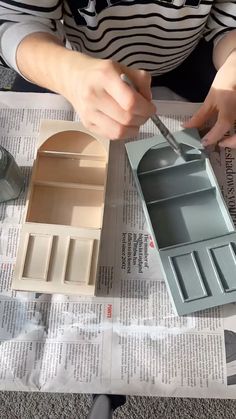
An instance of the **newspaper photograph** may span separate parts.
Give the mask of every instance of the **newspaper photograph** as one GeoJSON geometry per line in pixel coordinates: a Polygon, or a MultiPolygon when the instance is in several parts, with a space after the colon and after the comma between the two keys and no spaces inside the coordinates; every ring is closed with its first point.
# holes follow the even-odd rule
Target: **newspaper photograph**
{"type": "MultiPolygon", "coordinates": [[[[178,316],[174,312],[157,259],[155,247],[147,226],[126,153],[124,141],[112,141],[110,147],[105,205],[97,283],[96,297],[69,296],[57,294],[49,295],[36,293],[11,291],[11,285],[28,185],[35,156],[37,140],[41,121],[47,119],[74,121],[78,119],[71,107],[61,96],[50,94],[36,94],[0,93],[0,113],[1,125],[0,144],[11,152],[25,176],[25,187],[17,200],[0,204],[0,390],[12,390],[89,393],[104,393],[182,397],[235,398],[236,380],[236,304],[230,304],[198,312],[190,315],[178,316]]],[[[212,151],[210,158],[221,189],[233,220],[236,224],[235,176],[236,172],[235,151],[228,148],[212,151]]],[[[199,105],[183,102],[157,101],[158,113],[171,132],[182,130],[181,123],[193,114],[199,105]]],[[[151,121],[142,126],[139,138],[147,138],[159,133],[151,121]]]]}

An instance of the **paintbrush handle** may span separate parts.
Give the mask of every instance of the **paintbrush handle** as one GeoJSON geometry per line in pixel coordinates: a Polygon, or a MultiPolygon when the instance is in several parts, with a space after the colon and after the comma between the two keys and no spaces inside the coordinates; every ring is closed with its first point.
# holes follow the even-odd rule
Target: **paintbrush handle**
{"type": "MultiPolygon", "coordinates": [[[[156,114],[151,117],[151,119],[154,124],[159,130],[165,139],[176,153],[181,156],[181,149],[179,144],[174,137],[170,132],[166,126],[156,114]]],[[[128,77],[126,74],[121,74],[121,79],[137,92],[138,90],[134,84],[128,77]]]]}
{"type": "Polygon", "coordinates": [[[179,143],[178,143],[174,137],[170,132],[166,126],[156,114],[152,116],[151,119],[156,127],[157,127],[166,140],[174,150],[178,153],[180,153],[181,152],[179,143]]]}

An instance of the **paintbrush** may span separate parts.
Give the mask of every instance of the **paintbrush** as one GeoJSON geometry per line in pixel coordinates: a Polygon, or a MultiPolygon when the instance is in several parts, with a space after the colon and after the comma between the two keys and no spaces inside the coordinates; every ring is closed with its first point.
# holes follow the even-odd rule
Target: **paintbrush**
{"type": "MultiPolygon", "coordinates": [[[[171,147],[175,153],[185,161],[189,160],[182,146],[174,137],[166,126],[156,114],[150,117],[150,118],[156,127],[158,128],[160,132],[171,147]]],[[[128,77],[126,74],[121,74],[121,79],[131,87],[138,92],[138,90],[133,83],[128,77]]]]}

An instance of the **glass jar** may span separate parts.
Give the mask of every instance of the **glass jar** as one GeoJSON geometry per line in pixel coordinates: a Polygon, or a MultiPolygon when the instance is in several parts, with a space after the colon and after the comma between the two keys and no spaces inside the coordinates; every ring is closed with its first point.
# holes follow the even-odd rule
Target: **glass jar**
{"type": "Polygon", "coordinates": [[[0,202],[4,202],[18,197],[22,188],[24,179],[22,174],[12,155],[4,148],[0,145],[0,202]]]}

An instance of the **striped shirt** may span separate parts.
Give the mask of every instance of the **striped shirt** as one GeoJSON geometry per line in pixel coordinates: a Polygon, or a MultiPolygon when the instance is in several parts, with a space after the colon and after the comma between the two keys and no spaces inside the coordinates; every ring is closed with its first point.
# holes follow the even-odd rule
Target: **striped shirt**
{"type": "Polygon", "coordinates": [[[91,56],[118,61],[125,65],[147,70],[156,75],[164,73],[178,66],[193,50],[202,36],[217,43],[228,31],[236,29],[236,0],[159,0],[155,1],[141,0],[64,0],[27,0],[23,2],[16,0],[9,0],[0,2],[0,55],[1,63],[14,68],[18,71],[15,58],[17,47],[23,38],[33,32],[46,32],[55,34],[62,40],[68,39],[73,49],[87,54],[91,56]]]}

